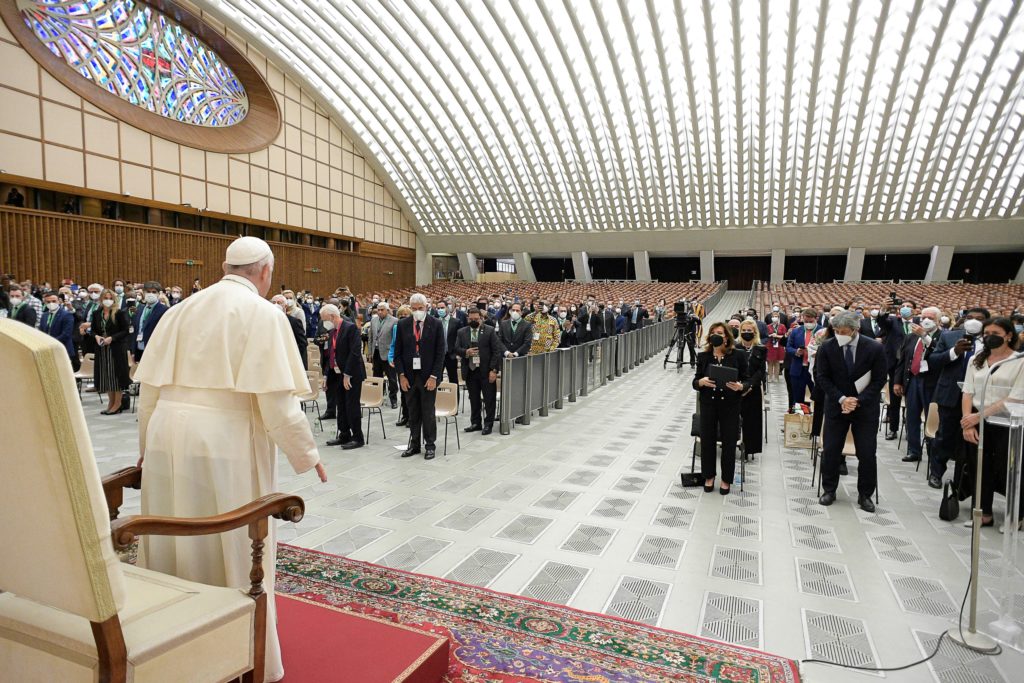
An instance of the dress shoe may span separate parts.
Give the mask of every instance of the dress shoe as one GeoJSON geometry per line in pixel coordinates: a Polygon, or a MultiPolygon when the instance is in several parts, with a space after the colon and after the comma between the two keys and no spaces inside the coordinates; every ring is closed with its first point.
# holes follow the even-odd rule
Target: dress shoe
{"type": "Polygon", "coordinates": [[[463,429],[464,433],[469,433],[479,431],[483,430],[481,429],[483,428],[479,425],[471,425],[463,429]]]}
{"type": "Polygon", "coordinates": [[[321,421],[322,420],[333,420],[337,419],[335,413],[325,413],[320,416],[321,421]]]}
{"type": "Polygon", "coordinates": [[[885,440],[889,441],[896,440],[897,436],[896,432],[891,432],[887,431],[885,435],[885,440]]]}
{"type": "Polygon", "coordinates": [[[937,477],[932,476],[928,478],[928,485],[932,488],[937,489],[941,489],[943,486],[942,481],[937,477]]]}
{"type": "Polygon", "coordinates": [[[864,497],[862,496],[858,498],[858,504],[860,508],[866,512],[870,513],[874,513],[876,509],[874,504],[870,497],[864,497]]]}
{"type": "Polygon", "coordinates": [[[835,493],[826,491],[819,499],[819,503],[823,506],[831,506],[835,502],[836,498],[835,493]]]}
{"type": "Polygon", "coordinates": [[[848,475],[849,473],[848,467],[846,461],[841,461],[839,470],[839,474],[842,476],[848,475]]]}
{"type": "Polygon", "coordinates": [[[407,427],[409,423],[407,418],[403,418],[396,422],[396,426],[399,427],[407,427]]]}
{"type": "Polygon", "coordinates": [[[712,479],[710,484],[706,483],[703,486],[704,491],[709,493],[713,491],[714,489],[714,480],[712,479]]]}
{"type": "Polygon", "coordinates": [[[328,446],[343,446],[351,442],[353,440],[349,437],[344,438],[338,438],[327,441],[326,444],[328,446]]]}
{"type": "Polygon", "coordinates": [[[720,486],[719,491],[720,494],[724,496],[729,494],[731,490],[731,487],[727,488],[722,486],[720,486]]]}
{"type": "Polygon", "coordinates": [[[902,458],[902,462],[921,462],[921,455],[909,455],[902,458]]]}
{"type": "Polygon", "coordinates": [[[397,400],[393,398],[390,401],[390,405],[391,409],[397,409],[398,405],[397,400]]]}
{"type": "Polygon", "coordinates": [[[425,449],[424,460],[431,460],[435,458],[435,450],[432,446],[425,449]]]}
{"type": "Polygon", "coordinates": [[[363,441],[350,440],[350,441],[342,445],[341,448],[344,450],[351,450],[363,447],[365,445],[363,441]]]}
{"type": "Polygon", "coordinates": [[[481,431],[481,435],[484,436],[490,435],[492,432],[492,425],[488,424],[489,425],[485,425],[481,431]]]}
{"type": "Polygon", "coordinates": [[[420,454],[421,450],[418,446],[416,447],[410,447],[405,451],[401,454],[401,457],[405,458],[420,454]]]}

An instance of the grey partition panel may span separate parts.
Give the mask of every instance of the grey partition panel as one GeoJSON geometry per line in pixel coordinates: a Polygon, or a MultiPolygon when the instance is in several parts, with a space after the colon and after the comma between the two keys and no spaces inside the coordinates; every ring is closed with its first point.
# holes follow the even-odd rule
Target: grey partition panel
{"type": "Polygon", "coordinates": [[[512,421],[527,414],[526,406],[527,388],[527,363],[530,357],[507,358],[503,361],[502,384],[501,434],[510,434],[512,421]]]}
{"type": "Polygon", "coordinates": [[[527,357],[528,364],[527,369],[530,378],[528,395],[529,397],[529,411],[539,410],[545,405],[544,398],[544,389],[546,376],[545,371],[545,361],[546,354],[542,355],[532,355],[527,357]]]}

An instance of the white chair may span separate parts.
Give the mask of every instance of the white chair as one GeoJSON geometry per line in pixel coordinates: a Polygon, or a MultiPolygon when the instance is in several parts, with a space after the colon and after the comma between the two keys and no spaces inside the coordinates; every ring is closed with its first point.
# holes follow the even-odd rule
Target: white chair
{"type": "Polygon", "coordinates": [[[384,378],[372,377],[367,377],[362,383],[360,391],[360,408],[367,411],[367,427],[364,437],[365,443],[369,444],[369,434],[371,423],[372,414],[375,412],[379,415],[382,429],[382,438],[386,439],[382,410],[384,403],[384,378]]]}
{"type": "Polygon", "coordinates": [[[308,392],[299,396],[300,401],[300,405],[304,411],[311,409],[315,409],[321,432],[323,431],[322,418],[322,414],[319,405],[319,399],[322,383],[322,376],[319,370],[311,370],[306,373],[309,383],[310,388],[308,392]]]}
{"type": "Polygon", "coordinates": [[[447,452],[448,427],[449,423],[454,421],[457,443],[457,447],[461,450],[458,425],[458,386],[450,382],[442,382],[436,387],[435,410],[436,418],[445,418],[445,445],[444,452],[445,456],[447,452]]]}
{"type": "MultiPolygon", "coordinates": [[[[83,390],[83,384],[88,384],[94,387],[94,373],[95,355],[91,353],[83,354],[79,370],[74,373],[74,377],[79,398],[81,399],[83,390]]],[[[100,399],[102,403],[102,397],[100,399]]]]}
{"type": "Polygon", "coordinates": [[[270,515],[297,521],[303,516],[302,498],[273,494],[216,517],[189,519],[133,516],[114,522],[124,486],[139,488],[143,470],[131,467],[101,482],[65,348],[51,337],[15,322],[0,319],[0,384],[17,394],[0,423],[0,440],[19,458],[6,458],[4,474],[0,479],[0,499],[11,514],[0,529],[0,679],[14,681],[109,682],[113,683],[179,680],[226,681],[242,676],[244,681],[263,681],[267,597],[263,589],[262,554],[270,515]],[[119,562],[114,548],[124,549],[140,534],[187,535],[218,533],[247,526],[252,543],[252,584],[248,591],[204,585],[119,562]]]}
{"type": "MultiPolygon", "coordinates": [[[[933,402],[929,404],[925,421],[924,430],[923,434],[930,456],[932,441],[936,438],[939,427],[939,420],[938,407],[937,403],[933,402]]],[[[919,460],[915,471],[919,470],[921,464],[919,460]]]]}

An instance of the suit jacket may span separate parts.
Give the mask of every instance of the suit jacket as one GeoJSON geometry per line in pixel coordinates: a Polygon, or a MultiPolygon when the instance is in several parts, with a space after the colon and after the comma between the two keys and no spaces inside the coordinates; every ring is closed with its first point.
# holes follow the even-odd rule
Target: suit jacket
{"type": "MultiPolygon", "coordinates": [[[[494,328],[484,325],[480,325],[478,332],[477,346],[480,360],[479,370],[486,372],[492,371],[499,372],[502,355],[500,342],[498,340],[498,335],[494,328]]],[[[464,379],[468,380],[472,367],[470,358],[466,356],[466,351],[472,346],[471,341],[472,328],[467,325],[458,330],[455,351],[457,356],[462,358],[462,375],[464,379]]]]}
{"type": "Polygon", "coordinates": [[[95,342],[95,337],[102,333],[111,338],[111,347],[115,352],[125,353],[127,349],[130,325],[127,313],[114,307],[113,314],[104,326],[103,309],[94,312],[91,323],[90,336],[95,342]]]}
{"type": "Polygon", "coordinates": [[[328,365],[328,370],[333,370],[329,365],[329,348],[333,342],[334,348],[335,362],[341,374],[349,376],[353,387],[365,380],[365,368],[362,357],[362,346],[359,329],[355,324],[343,318],[339,327],[328,332],[324,350],[325,361],[328,365]]]}
{"type": "Polygon", "coordinates": [[[867,317],[860,320],[860,334],[869,338],[874,339],[884,333],[880,330],[877,336],[872,323],[872,318],[867,317]]]}
{"type": "Polygon", "coordinates": [[[62,306],[52,316],[49,311],[45,310],[39,327],[40,331],[50,335],[64,346],[70,358],[75,358],[76,354],[73,341],[73,334],[77,317],[62,306]]]}
{"type": "Polygon", "coordinates": [[[11,309],[12,319],[23,323],[31,327],[36,327],[37,323],[37,319],[35,310],[28,302],[24,302],[21,307],[15,315],[13,307],[11,309]]]}
{"type": "Polygon", "coordinates": [[[137,339],[141,328],[142,335],[143,347],[148,343],[158,323],[169,307],[159,302],[152,306],[152,310],[146,318],[144,327],[142,324],[142,316],[147,306],[137,306],[135,313],[132,319],[132,332],[130,340],[130,349],[133,355],[137,356],[140,350],[137,339]]]}
{"type": "MultiPolygon", "coordinates": [[[[919,340],[925,343],[922,359],[927,361],[931,351],[939,341],[939,334],[920,336],[912,334],[905,338],[904,344],[900,354],[901,359],[896,368],[894,375],[894,382],[906,388],[912,375],[911,367],[916,347],[919,340]]],[[[939,377],[939,372],[933,369],[929,362],[928,369],[919,373],[918,377],[923,380],[928,391],[934,389],[939,377]]]]}
{"type": "Polygon", "coordinates": [[[767,348],[764,344],[753,346],[748,351],[741,344],[737,344],[737,349],[745,352],[748,356],[747,363],[747,377],[746,384],[758,391],[764,383],[767,372],[767,348]]]}
{"type": "MultiPolygon", "coordinates": [[[[421,360],[420,372],[425,381],[427,377],[433,375],[439,384],[444,367],[445,345],[442,326],[439,320],[428,315],[421,324],[421,336],[419,342],[419,356],[421,360]]],[[[414,333],[414,315],[398,321],[397,328],[395,350],[395,367],[398,374],[404,374],[411,384],[414,378],[413,360],[416,355],[416,341],[414,333]]]]}
{"type": "Polygon", "coordinates": [[[576,325],[575,329],[579,343],[585,343],[593,340],[600,339],[603,335],[603,327],[601,317],[596,313],[588,314],[585,308],[576,320],[576,325]],[[587,329],[588,323],[590,327],[589,332],[587,329]]]}
{"type": "Polygon", "coordinates": [[[503,320],[500,324],[498,329],[499,335],[499,340],[502,346],[502,355],[506,351],[518,354],[518,356],[524,356],[528,355],[532,345],[533,331],[532,324],[522,319],[518,324],[514,333],[511,320],[503,320]]]}
{"type": "MultiPolygon", "coordinates": [[[[888,369],[894,371],[902,356],[902,350],[905,338],[903,319],[897,314],[884,315],[880,313],[877,319],[879,330],[878,337],[885,337],[882,341],[884,347],[888,369]]],[[[919,324],[920,320],[916,317],[906,322],[919,324]]]]}
{"type": "Polygon", "coordinates": [[[969,361],[973,354],[965,353],[955,359],[950,359],[950,353],[958,341],[966,335],[963,328],[942,332],[928,357],[928,361],[931,372],[938,373],[937,384],[932,398],[938,405],[949,408],[959,407],[961,403],[962,392],[957,383],[964,380],[969,361]]]}
{"type": "Polygon", "coordinates": [[[304,320],[300,320],[294,316],[290,315],[286,315],[290,325],[298,350],[300,358],[305,369],[308,370],[307,337],[305,331],[305,325],[304,320]]]}
{"type": "MultiPolygon", "coordinates": [[[[460,318],[449,313],[447,325],[447,334],[445,338],[445,359],[454,361],[457,357],[456,350],[457,337],[459,330],[465,325],[460,318]]],[[[444,322],[439,318],[436,319],[444,330],[444,322]]]]}
{"type": "Polygon", "coordinates": [[[643,306],[630,308],[626,317],[627,323],[626,329],[629,331],[642,328],[645,324],[644,320],[649,318],[649,312],[643,307],[643,306]],[[636,323],[633,323],[633,316],[634,308],[637,312],[636,323]]]}
{"type": "Polygon", "coordinates": [[[392,338],[392,328],[397,324],[398,320],[395,316],[389,315],[382,320],[377,314],[371,318],[368,345],[368,350],[371,361],[376,354],[386,361],[392,338]]]}
{"type": "MultiPolygon", "coordinates": [[[[806,349],[806,330],[801,324],[788,333],[786,345],[786,353],[787,357],[790,361],[790,375],[795,376],[800,375],[804,367],[803,363],[804,357],[800,357],[796,355],[799,349],[806,349]]],[[[812,332],[815,334],[823,327],[819,326],[812,332]]]]}
{"type": "Polygon", "coordinates": [[[887,379],[887,370],[885,354],[882,345],[874,339],[858,338],[852,375],[847,369],[843,351],[835,337],[824,341],[818,349],[816,357],[816,375],[819,387],[825,394],[825,417],[839,417],[842,413],[840,397],[856,397],[859,403],[856,413],[860,416],[871,416],[876,422],[879,410],[880,392],[887,379]],[[863,391],[858,392],[855,385],[855,380],[870,372],[870,381],[863,391]]]}
{"type": "Polygon", "coordinates": [[[616,333],[616,317],[613,310],[606,308],[602,312],[598,312],[602,323],[602,337],[614,336],[616,333]]]}
{"type": "MultiPolygon", "coordinates": [[[[714,356],[713,351],[702,351],[697,354],[695,375],[692,381],[692,386],[698,393],[700,402],[710,402],[717,399],[725,402],[738,404],[741,400],[743,392],[725,388],[719,389],[699,386],[699,380],[709,375],[708,368],[713,364],[714,356]]],[[[722,359],[721,365],[736,368],[738,373],[738,381],[744,383],[749,382],[748,371],[748,355],[746,351],[734,348],[732,352],[725,355],[722,359]]]]}

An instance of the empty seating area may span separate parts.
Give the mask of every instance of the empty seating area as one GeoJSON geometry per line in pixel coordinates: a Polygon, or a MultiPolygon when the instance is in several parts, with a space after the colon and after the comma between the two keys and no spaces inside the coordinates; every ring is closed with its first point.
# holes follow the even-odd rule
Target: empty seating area
{"type": "Polygon", "coordinates": [[[823,309],[836,305],[845,306],[849,301],[868,309],[881,306],[893,291],[904,301],[912,301],[918,306],[937,306],[947,314],[955,314],[962,307],[982,306],[987,308],[995,315],[1008,315],[1024,301],[1024,284],[921,284],[899,283],[769,283],[761,282],[754,293],[754,305],[760,311],[769,310],[777,302],[786,312],[796,306],[823,309]]]}
{"type": "Polygon", "coordinates": [[[552,302],[565,302],[578,303],[593,295],[599,302],[616,301],[632,302],[639,299],[643,306],[650,308],[663,298],[671,309],[672,302],[681,299],[705,301],[719,289],[718,283],[685,282],[646,283],[640,282],[595,283],[537,282],[511,281],[498,283],[445,282],[427,286],[358,294],[358,299],[365,300],[375,293],[390,301],[407,301],[412,292],[420,292],[435,300],[450,296],[462,301],[472,301],[482,296],[499,295],[517,297],[521,300],[528,301],[533,298],[543,298],[552,302]]]}

